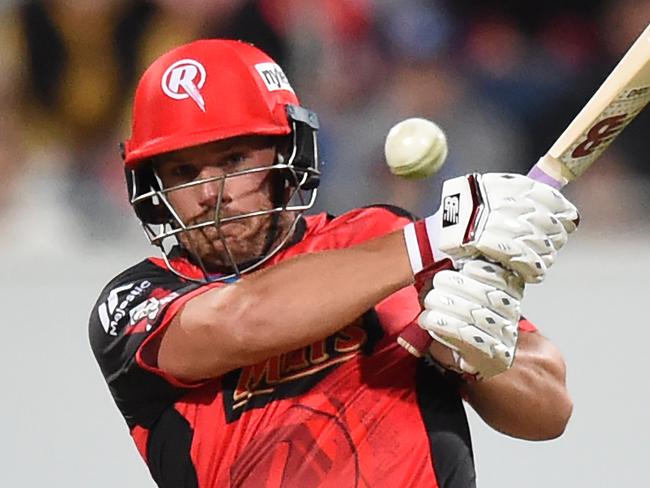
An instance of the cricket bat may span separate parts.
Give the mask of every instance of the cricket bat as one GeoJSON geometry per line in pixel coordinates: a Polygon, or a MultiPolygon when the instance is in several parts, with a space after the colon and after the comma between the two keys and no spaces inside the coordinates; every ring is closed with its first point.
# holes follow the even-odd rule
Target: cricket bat
{"type": "MultiPolygon", "coordinates": [[[[634,117],[640,113],[650,100],[650,24],[649,24],[587,103],[560,136],[545,155],[541,157],[528,173],[529,177],[559,189],[580,176],[591,166],[634,117]]],[[[431,336],[416,323],[411,323],[397,339],[398,343],[412,354],[419,357],[426,353],[432,340],[431,336]]]]}

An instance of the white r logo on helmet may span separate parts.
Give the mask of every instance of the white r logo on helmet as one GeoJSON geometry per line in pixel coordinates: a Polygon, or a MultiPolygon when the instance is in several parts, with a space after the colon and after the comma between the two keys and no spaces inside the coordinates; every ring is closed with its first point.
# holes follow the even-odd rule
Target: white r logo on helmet
{"type": "Polygon", "coordinates": [[[171,98],[177,100],[181,100],[191,98],[204,113],[205,111],[205,102],[200,92],[206,81],[206,70],[202,64],[192,59],[184,59],[176,62],[167,69],[162,77],[161,84],[164,93],[171,98]]]}

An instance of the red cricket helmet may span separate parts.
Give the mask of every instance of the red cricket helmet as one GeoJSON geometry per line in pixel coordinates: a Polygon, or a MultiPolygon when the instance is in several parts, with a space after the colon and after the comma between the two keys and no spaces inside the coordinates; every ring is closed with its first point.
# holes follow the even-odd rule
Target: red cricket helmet
{"type": "MultiPolygon", "coordinates": [[[[313,205],[319,180],[317,139],[318,121],[316,114],[302,107],[282,69],[264,52],[245,42],[219,39],[196,41],[176,48],[161,56],[146,70],[135,92],[131,138],[122,146],[130,200],[152,244],[159,246],[166,256],[162,241],[168,238],[178,238],[179,233],[192,229],[178,219],[165,195],[174,188],[163,188],[150,161],[153,157],[165,153],[229,138],[248,135],[289,136],[292,144],[288,154],[278,160],[271,168],[281,176],[287,190],[278,192],[289,197],[270,213],[292,211],[297,217],[313,205]],[[303,192],[312,192],[306,199],[303,192]]],[[[262,263],[279,249],[272,249],[262,259],[262,263]]],[[[249,217],[243,214],[232,219],[249,217]]],[[[237,266],[232,267],[239,273],[237,266]]]]}
{"type": "Polygon", "coordinates": [[[125,165],[131,169],[141,161],[162,153],[241,135],[288,135],[291,131],[285,107],[289,105],[299,106],[299,102],[281,68],[265,53],[251,45],[240,41],[213,39],[196,41],[172,50],[159,58],[146,70],[137,87],[133,109],[132,136],[125,144],[125,165]]]}

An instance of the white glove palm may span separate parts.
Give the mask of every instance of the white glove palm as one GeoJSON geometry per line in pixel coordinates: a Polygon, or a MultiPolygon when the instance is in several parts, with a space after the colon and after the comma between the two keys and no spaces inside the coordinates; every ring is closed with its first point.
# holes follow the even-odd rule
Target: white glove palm
{"type": "Polygon", "coordinates": [[[473,260],[465,263],[460,271],[445,270],[437,273],[433,281],[434,288],[425,296],[424,309],[419,318],[419,325],[435,339],[453,350],[455,363],[447,367],[482,378],[488,378],[505,371],[511,367],[514,359],[518,335],[517,329],[520,316],[520,301],[523,295],[524,283],[519,276],[495,264],[480,260],[473,260]]]}

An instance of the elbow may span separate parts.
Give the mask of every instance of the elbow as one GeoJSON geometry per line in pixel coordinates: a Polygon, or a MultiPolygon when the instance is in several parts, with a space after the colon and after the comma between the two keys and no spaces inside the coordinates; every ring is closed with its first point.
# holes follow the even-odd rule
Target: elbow
{"type": "Polygon", "coordinates": [[[518,439],[530,441],[548,441],[558,438],[564,434],[571,416],[573,408],[573,404],[568,394],[560,394],[553,397],[552,401],[548,401],[538,406],[539,410],[531,415],[526,415],[518,416],[517,419],[503,424],[492,423],[488,422],[491,426],[502,433],[518,439]]]}
{"type": "Polygon", "coordinates": [[[556,383],[550,392],[552,399],[549,406],[550,409],[546,440],[550,440],[560,437],[565,431],[567,427],[573,411],[573,402],[566,384],[566,365],[563,358],[556,348],[555,353],[549,361],[548,370],[551,374],[550,384],[556,383]]]}
{"type": "Polygon", "coordinates": [[[558,349],[536,333],[522,336],[522,352],[512,369],[491,379],[468,386],[465,390],[469,401],[483,419],[496,430],[515,438],[533,441],[551,440],[560,437],[566,431],[573,409],[573,403],[566,385],[566,365],[558,349]]]}
{"type": "Polygon", "coordinates": [[[539,432],[540,436],[537,440],[552,440],[558,438],[563,435],[567,427],[573,411],[573,403],[568,393],[566,391],[555,399],[554,405],[551,407],[552,411],[545,421],[539,432]]]}
{"type": "Polygon", "coordinates": [[[534,441],[544,441],[556,439],[563,435],[569,423],[573,410],[573,402],[566,385],[565,376],[565,364],[561,357],[557,356],[542,362],[545,366],[537,370],[529,380],[529,399],[533,402],[524,410],[529,412],[523,416],[524,422],[518,426],[522,429],[515,433],[509,432],[516,437],[534,441]]]}
{"type": "Polygon", "coordinates": [[[547,440],[558,438],[565,432],[573,412],[573,402],[569,393],[565,387],[562,392],[558,395],[556,402],[554,420],[551,424],[548,434],[547,440]]]}
{"type": "Polygon", "coordinates": [[[546,399],[540,420],[538,432],[539,436],[537,440],[551,440],[560,437],[565,432],[573,411],[573,402],[566,385],[565,366],[564,361],[560,358],[556,358],[552,367],[547,368],[550,371],[554,371],[547,380],[547,387],[544,395],[546,399]]]}
{"type": "Polygon", "coordinates": [[[539,410],[535,413],[520,415],[514,417],[505,422],[494,422],[484,418],[484,420],[496,430],[513,438],[530,441],[548,441],[558,438],[564,434],[571,416],[573,407],[572,401],[568,395],[563,395],[554,397],[552,402],[546,402],[538,406],[539,410]]]}
{"type": "Polygon", "coordinates": [[[540,420],[539,440],[551,440],[562,436],[567,427],[573,411],[573,402],[566,384],[566,365],[563,357],[557,347],[546,341],[544,359],[540,361],[540,377],[544,379],[540,385],[546,385],[540,389],[546,400],[542,402],[544,414],[540,420]]]}

